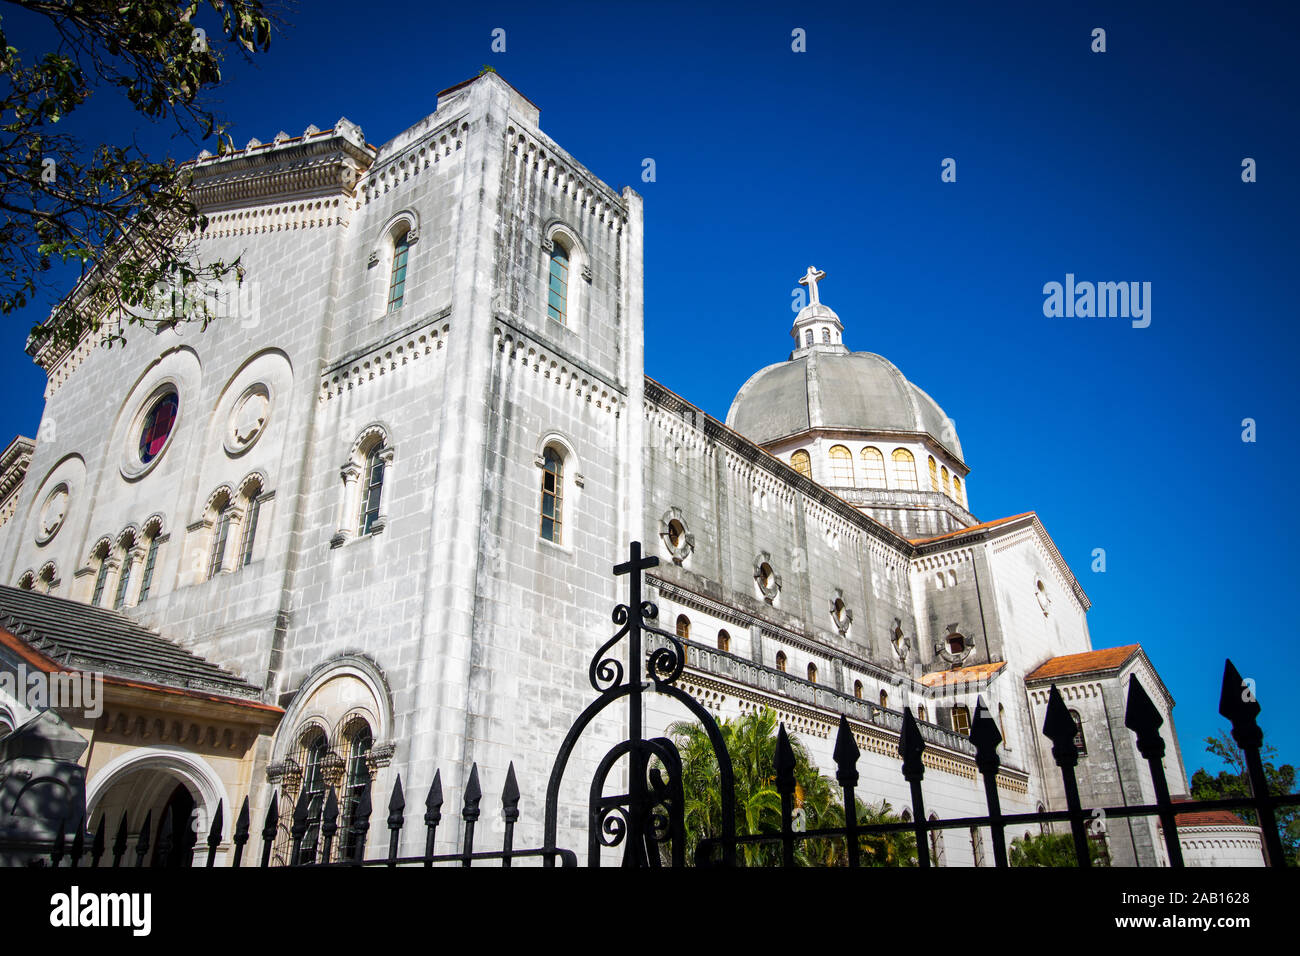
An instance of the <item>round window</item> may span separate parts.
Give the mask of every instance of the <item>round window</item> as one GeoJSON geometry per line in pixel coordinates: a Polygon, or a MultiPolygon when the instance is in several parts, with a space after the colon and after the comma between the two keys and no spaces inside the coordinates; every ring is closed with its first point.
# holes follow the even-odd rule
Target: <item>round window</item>
{"type": "Polygon", "coordinates": [[[139,435],[139,457],[142,464],[148,464],[160,454],[166,443],[176,420],[178,408],[178,395],[173,391],[169,391],[158,398],[145,416],[139,435]]]}

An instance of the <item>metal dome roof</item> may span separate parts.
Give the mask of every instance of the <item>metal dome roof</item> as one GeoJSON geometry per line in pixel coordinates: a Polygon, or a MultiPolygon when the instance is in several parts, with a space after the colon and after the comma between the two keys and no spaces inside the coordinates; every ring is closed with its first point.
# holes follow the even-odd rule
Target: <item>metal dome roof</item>
{"type": "Polygon", "coordinates": [[[751,376],[737,394],[728,413],[726,424],[757,444],[766,444],[815,428],[851,429],[866,432],[899,432],[928,433],[960,461],[964,461],[961,445],[943,410],[928,394],[906,379],[899,369],[882,356],[867,352],[848,352],[841,347],[813,347],[800,351],[789,360],[766,367],[751,376]]]}

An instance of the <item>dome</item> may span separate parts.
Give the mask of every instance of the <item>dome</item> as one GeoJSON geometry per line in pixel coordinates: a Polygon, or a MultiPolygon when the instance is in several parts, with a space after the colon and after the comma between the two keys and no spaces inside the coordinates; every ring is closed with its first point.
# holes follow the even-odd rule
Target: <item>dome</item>
{"type": "Polygon", "coordinates": [[[725,424],[761,446],[814,428],[849,429],[867,432],[927,433],[963,463],[962,447],[943,410],[928,394],[906,379],[899,369],[882,356],[867,352],[849,352],[841,346],[816,346],[798,349],[789,360],[769,366],[752,375],[736,395],[725,424]]]}

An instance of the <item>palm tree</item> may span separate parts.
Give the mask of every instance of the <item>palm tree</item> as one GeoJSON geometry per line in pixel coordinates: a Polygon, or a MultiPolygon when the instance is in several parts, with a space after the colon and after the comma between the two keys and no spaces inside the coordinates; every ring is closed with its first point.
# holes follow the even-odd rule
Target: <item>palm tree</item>
{"type": "MultiPolygon", "coordinates": [[[[718,726],[733,766],[736,832],[740,836],[781,833],[781,799],[776,787],[775,755],[776,715],[769,708],[719,722],[718,726]]],[[[668,728],[682,758],[686,858],[692,865],[700,839],[721,834],[721,797],[717,759],[707,734],[699,723],[677,721],[668,728]]],[[[843,793],[832,780],[818,773],[803,745],[793,735],[789,737],[795,760],[795,807],[807,829],[844,826],[843,793]]],[[[907,865],[915,856],[915,841],[910,833],[860,837],[863,865],[907,865]]],[[[846,865],[847,853],[843,839],[815,839],[796,842],[795,857],[797,865],[846,865]]],[[[740,860],[747,866],[774,866],[780,863],[779,843],[741,845],[740,860]]],[[[859,823],[898,822],[886,802],[874,807],[857,800],[859,823]]]]}

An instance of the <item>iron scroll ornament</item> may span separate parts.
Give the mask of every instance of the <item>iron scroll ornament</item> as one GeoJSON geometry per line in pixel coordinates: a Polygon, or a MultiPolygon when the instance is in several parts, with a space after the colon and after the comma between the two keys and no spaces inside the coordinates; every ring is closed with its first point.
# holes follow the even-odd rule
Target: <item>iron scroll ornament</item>
{"type": "MultiPolygon", "coordinates": [[[[591,782],[588,809],[589,866],[599,866],[602,848],[624,846],[623,867],[656,867],[662,865],[662,849],[668,844],[671,866],[685,865],[681,758],[670,738],[643,738],[644,694],[648,691],[677,700],[700,722],[708,735],[717,762],[722,800],[721,864],[732,867],[735,859],[734,774],[724,742],[713,716],[694,698],[675,684],[686,666],[686,649],[676,635],[650,624],[659,616],[655,604],[642,598],[642,571],[660,564],[656,556],[643,556],[640,542],[631,542],[628,561],[614,567],[614,575],[628,575],[628,602],[616,606],[611,618],[619,630],[595,652],[589,667],[589,681],[599,695],[574,721],[557,754],[547,786],[544,849],[556,849],[559,791],[572,751],[590,722],[605,709],[627,697],[627,738],[610,749],[600,762],[591,782]],[[604,786],[609,773],[625,757],[629,760],[628,792],[604,796],[604,786]],[[643,650],[643,637],[648,632],[668,642],[646,655],[643,650]],[[627,666],[610,652],[626,638],[627,666]]],[[[553,866],[553,857],[546,855],[544,865],[553,866]]]]}

